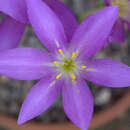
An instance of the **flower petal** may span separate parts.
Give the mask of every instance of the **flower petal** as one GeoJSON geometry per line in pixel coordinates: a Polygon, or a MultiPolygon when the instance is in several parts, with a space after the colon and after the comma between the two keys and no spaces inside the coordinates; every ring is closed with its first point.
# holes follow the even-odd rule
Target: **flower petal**
{"type": "Polygon", "coordinates": [[[1,11],[6,14],[21,22],[26,23],[28,22],[28,19],[26,11],[26,5],[24,0],[0,0],[0,11],[1,11]]]}
{"type": "Polygon", "coordinates": [[[112,29],[111,33],[109,37],[109,41],[112,42],[124,42],[125,40],[125,33],[124,22],[120,20],[117,20],[112,29]]]}
{"type": "Polygon", "coordinates": [[[73,34],[78,26],[77,21],[74,15],[68,6],[66,5],[62,2],[58,0],[44,0],[53,11],[54,11],[61,21],[64,27],[65,32],[68,39],[68,43],[71,39],[73,34]]]}
{"type": "Polygon", "coordinates": [[[125,40],[125,33],[124,22],[118,19],[114,25],[112,29],[111,33],[109,37],[109,41],[112,42],[124,42],[125,40]]]}
{"type": "Polygon", "coordinates": [[[49,87],[50,83],[52,82],[52,78],[48,77],[49,78],[46,78],[40,81],[32,88],[24,101],[24,102],[20,111],[19,117],[18,119],[18,123],[19,125],[24,123],[29,120],[30,120],[35,117],[39,115],[43,112],[50,107],[50,105],[54,103],[54,102],[58,96],[60,92],[61,83],[57,81],[53,86],[49,87]]]}
{"type": "Polygon", "coordinates": [[[74,51],[78,48],[79,50],[79,55],[82,55],[82,57],[88,58],[92,56],[97,52],[103,47],[105,42],[104,42],[107,38],[117,17],[118,13],[118,7],[116,6],[110,6],[108,7],[103,9],[89,16],[84,20],[76,31],[72,39],[71,44],[72,48],[76,49],[74,51]]]}
{"type": "Polygon", "coordinates": [[[61,47],[62,48],[66,45],[67,41],[62,24],[54,12],[41,0],[26,0],[27,5],[28,9],[28,15],[31,23],[34,29],[34,30],[39,38],[46,46],[49,50],[54,51],[55,51],[56,48],[57,50],[57,46],[56,46],[58,43],[61,47]]]}
{"type": "Polygon", "coordinates": [[[45,75],[47,73],[49,73],[49,66],[48,68],[47,64],[49,60],[48,53],[46,53],[43,51],[38,49],[28,48],[15,48],[17,49],[12,49],[5,51],[1,52],[0,55],[0,74],[3,75],[13,78],[21,80],[31,80],[38,79],[45,75]]]}
{"type": "Polygon", "coordinates": [[[97,84],[110,87],[126,87],[130,86],[130,67],[129,67],[126,65],[118,61],[109,59],[97,59],[87,62],[87,66],[89,70],[89,71],[84,72],[84,77],[86,77],[86,79],[97,84]]]}
{"type": "Polygon", "coordinates": [[[18,22],[10,17],[7,16],[2,22],[1,24],[0,22],[0,51],[2,51],[8,49],[16,48],[20,42],[21,39],[25,29],[25,24],[21,23],[18,22]]]}
{"type": "Polygon", "coordinates": [[[74,123],[80,128],[83,130],[87,130],[88,127],[91,119],[92,118],[93,108],[94,108],[93,97],[90,91],[88,86],[87,85],[84,80],[78,80],[78,83],[76,85],[71,83],[65,84],[67,85],[63,87],[62,93],[63,97],[63,102],[62,100],[63,104],[64,110],[70,120],[74,123]]]}
{"type": "Polygon", "coordinates": [[[104,1],[107,6],[110,5],[110,0],[104,0],[104,1]]]}

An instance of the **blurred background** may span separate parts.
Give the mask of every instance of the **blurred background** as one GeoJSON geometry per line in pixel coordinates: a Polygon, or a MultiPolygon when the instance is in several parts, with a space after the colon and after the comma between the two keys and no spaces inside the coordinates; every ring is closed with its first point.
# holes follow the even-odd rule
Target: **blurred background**
{"type": "MultiPolygon", "coordinates": [[[[20,81],[11,79],[1,75],[0,80],[0,130],[41,130],[40,127],[42,124],[43,130],[51,130],[49,127],[52,123],[56,127],[50,127],[54,130],[66,130],[70,129],[77,130],[79,129],[73,126],[73,125],[68,128],[65,125],[63,128],[58,124],[68,123],[69,121],[64,112],[62,107],[61,98],[61,94],[55,103],[45,112],[35,119],[33,120],[34,122],[24,126],[19,127],[16,125],[16,121],[22,103],[25,97],[31,88],[37,81],[20,81]],[[36,124],[38,127],[32,126],[36,124]],[[44,125],[46,126],[44,129],[44,125]],[[60,128],[57,127],[60,126],[60,128]]],[[[129,88],[110,88],[106,87],[98,86],[87,81],[92,91],[95,101],[95,110],[93,120],[91,124],[91,130],[130,130],[130,109],[128,108],[130,105],[130,97],[129,88]],[[92,128],[94,126],[97,128],[92,128]]],[[[121,61],[126,64],[130,65],[130,30],[126,29],[126,39],[125,43],[112,43],[107,46],[100,51],[95,57],[107,57],[116,59],[121,61]]],[[[72,9],[76,16],[79,24],[83,18],[92,12],[101,8],[105,7],[104,0],[62,0],[72,9]]],[[[30,25],[28,25],[23,38],[20,46],[30,46],[36,48],[44,48],[40,42],[33,31],[30,25]]]]}

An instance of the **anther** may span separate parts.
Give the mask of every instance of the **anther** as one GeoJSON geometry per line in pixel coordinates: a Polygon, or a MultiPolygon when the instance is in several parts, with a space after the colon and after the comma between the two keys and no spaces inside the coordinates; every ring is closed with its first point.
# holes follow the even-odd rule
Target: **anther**
{"type": "Polygon", "coordinates": [[[85,69],[87,67],[85,66],[81,66],[82,69],[85,69]]]}
{"type": "Polygon", "coordinates": [[[71,74],[72,82],[75,84],[77,84],[76,80],[75,82],[76,77],[74,73],[71,74]]]}
{"type": "Polygon", "coordinates": [[[55,79],[59,79],[61,77],[62,73],[61,73],[55,77],[57,78],[55,79]]]}
{"type": "Polygon", "coordinates": [[[58,64],[59,66],[59,62],[57,61],[52,62],[57,66],[58,64]]]}
{"type": "Polygon", "coordinates": [[[74,51],[72,54],[72,59],[76,57],[76,53],[74,51]]]}
{"type": "Polygon", "coordinates": [[[72,73],[71,76],[74,81],[76,78],[77,77],[73,74],[75,73],[72,73]]]}
{"type": "Polygon", "coordinates": [[[62,49],[58,49],[59,52],[62,56],[63,54],[63,53],[62,49]]]}

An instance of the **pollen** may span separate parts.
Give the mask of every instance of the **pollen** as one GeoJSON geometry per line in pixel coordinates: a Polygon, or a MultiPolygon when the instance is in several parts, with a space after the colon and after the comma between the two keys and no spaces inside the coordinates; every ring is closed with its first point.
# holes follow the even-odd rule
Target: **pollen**
{"type": "Polygon", "coordinates": [[[77,84],[76,80],[75,82],[76,77],[74,73],[71,74],[72,82],[75,84],[77,84]]]}
{"type": "Polygon", "coordinates": [[[74,52],[72,54],[72,59],[76,58],[78,55],[78,51],[74,52]]]}
{"type": "Polygon", "coordinates": [[[57,66],[59,65],[59,62],[57,61],[52,62],[57,66]]]}
{"type": "Polygon", "coordinates": [[[71,77],[74,81],[76,78],[75,74],[73,73],[72,72],[71,77]]]}
{"type": "Polygon", "coordinates": [[[81,66],[82,69],[85,69],[87,67],[85,66],[81,66]]]}
{"type": "Polygon", "coordinates": [[[59,79],[61,76],[66,77],[68,76],[74,84],[77,84],[76,80],[75,82],[76,76],[75,74],[77,74],[80,67],[79,67],[77,63],[78,63],[76,59],[75,59],[78,55],[78,51],[73,52],[69,54],[65,52],[63,55],[63,50],[61,48],[57,48],[57,50],[61,56],[59,57],[58,55],[58,59],[53,61],[53,65],[54,67],[54,64],[57,69],[59,73],[56,77],[56,79],[59,79]]]}
{"type": "Polygon", "coordinates": [[[59,79],[61,77],[62,73],[61,73],[55,77],[57,78],[55,79],[59,79]]]}
{"type": "Polygon", "coordinates": [[[59,53],[63,56],[63,52],[62,49],[58,49],[59,53]]]}
{"type": "Polygon", "coordinates": [[[76,53],[74,51],[72,54],[72,59],[76,57],[76,53]]]}

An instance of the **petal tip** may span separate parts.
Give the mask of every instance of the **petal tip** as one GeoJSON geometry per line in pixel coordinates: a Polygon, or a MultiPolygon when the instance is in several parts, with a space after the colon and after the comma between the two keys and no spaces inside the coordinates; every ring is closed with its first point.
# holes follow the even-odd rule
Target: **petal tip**
{"type": "Polygon", "coordinates": [[[17,122],[18,125],[20,125],[24,124],[27,120],[24,116],[20,115],[19,116],[17,122]]]}
{"type": "Polygon", "coordinates": [[[112,5],[111,8],[112,11],[118,14],[119,9],[118,5],[112,5]]]}
{"type": "Polygon", "coordinates": [[[107,11],[108,11],[108,15],[112,17],[114,17],[115,21],[117,19],[118,15],[119,7],[117,5],[113,5],[113,6],[106,7],[107,11]]]}
{"type": "Polygon", "coordinates": [[[17,123],[18,125],[22,125],[24,122],[19,118],[18,117],[17,123]]]}
{"type": "Polygon", "coordinates": [[[112,5],[107,7],[105,7],[111,10],[112,11],[118,11],[119,9],[118,5],[112,5]]]}
{"type": "Polygon", "coordinates": [[[117,5],[112,5],[112,8],[118,11],[119,10],[119,6],[117,5]]]}

